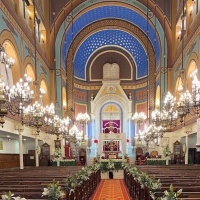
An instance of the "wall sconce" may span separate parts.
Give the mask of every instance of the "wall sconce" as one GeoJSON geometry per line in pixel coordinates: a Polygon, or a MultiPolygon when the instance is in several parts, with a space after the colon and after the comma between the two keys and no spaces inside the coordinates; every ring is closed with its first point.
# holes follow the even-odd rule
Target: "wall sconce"
{"type": "Polygon", "coordinates": [[[193,12],[193,6],[190,6],[190,18],[192,16],[193,12]]]}
{"type": "Polygon", "coordinates": [[[180,39],[181,37],[181,31],[178,31],[178,35],[177,39],[180,39]]]}
{"type": "Polygon", "coordinates": [[[41,34],[41,40],[44,44],[44,36],[45,35],[41,34]]]}
{"type": "Polygon", "coordinates": [[[30,21],[32,19],[31,14],[32,13],[28,10],[27,9],[28,15],[30,17],[28,17],[30,21]]]}

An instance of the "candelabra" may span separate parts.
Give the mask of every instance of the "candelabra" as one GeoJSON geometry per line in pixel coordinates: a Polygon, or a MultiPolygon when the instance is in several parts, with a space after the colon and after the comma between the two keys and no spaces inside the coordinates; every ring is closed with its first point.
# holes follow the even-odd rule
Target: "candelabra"
{"type": "Polygon", "coordinates": [[[29,105],[33,99],[34,98],[34,94],[33,90],[30,89],[30,84],[32,80],[27,74],[24,74],[24,79],[20,79],[19,82],[18,82],[10,88],[8,86],[4,87],[4,94],[7,100],[8,111],[13,115],[17,115],[20,117],[22,125],[24,124],[24,112],[25,106],[29,105]]]}
{"type": "Polygon", "coordinates": [[[3,128],[3,124],[5,123],[4,116],[6,116],[8,114],[8,110],[6,104],[7,101],[4,95],[4,81],[3,83],[2,78],[0,75],[0,123],[3,128]]]}
{"type": "Polygon", "coordinates": [[[175,102],[176,98],[174,98],[170,92],[168,92],[165,97],[164,100],[163,110],[161,113],[160,111],[156,109],[153,111],[152,112],[152,121],[154,125],[158,127],[159,126],[163,126],[161,127],[166,128],[168,126],[176,125],[176,122],[178,114],[176,110],[175,109],[175,102]]]}
{"type": "Polygon", "coordinates": [[[200,82],[197,77],[198,70],[197,69],[192,72],[190,76],[192,79],[192,95],[187,89],[186,91],[181,93],[179,100],[177,103],[177,108],[178,114],[180,118],[180,122],[182,123],[183,122],[183,118],[188,114],[195,115],[193,114],[197,114],[199,117],[200,97],[200,82]]]}
{"type": "Polygon", "coordinates": [[[138,142],[141,142],[140,128],[143,123],[144,123],[147,118],[144,112],[137,113],[137,112],[133,115],[132,120],[136,122],[138,127],[137,130],[138,138],[138,142]]]}
{"type": "Polygon", "coordinates": [[[63,136],[67,142],[70,142],[70,138],[69,129],[71,119],[67,116],[66,118],[62,119],[61,124],[61,129],[63,136]]]}
{"type": "Polygon", "coordinates": [[[82,148],[86,148],[87,144],[86,146],[85,133],[85,126],[90,119],[89,115],[87,113],[81,114],[83,113],[79,113],[77,116],[76,121],[80,124],[82,125],[83,133],[82,137],[81,146],[82,148]]]}
{"type": "Polygon", "coordinates": [[[5,49],[1,43],[0,46],[0,62],[4,64],[6,68],[11,68],[14,64],[15,60],[11,57],[8,58],[7,53],[6,55],[5,49]]]}

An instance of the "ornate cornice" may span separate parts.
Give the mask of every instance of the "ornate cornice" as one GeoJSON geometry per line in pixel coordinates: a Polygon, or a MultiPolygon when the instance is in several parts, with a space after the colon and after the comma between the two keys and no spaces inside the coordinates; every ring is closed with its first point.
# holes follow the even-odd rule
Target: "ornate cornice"
{"type": "MultiPolygon", "coordinates": [[[[96,86],[92,85],[94,86],[88,85],[82,85],[75,83],[74,86],[76,88],[84,90],[89,90],[87,91],[92,90],[99,90],[101,87],[101,85],[94,85],[96,86]]],[[[143,88],[147,86],[147,83],[141,83],[143,84],[129,85],[131,84],[127,85],[121,85],[122,89],[126,90],[131,89],[138,89],[143,88]]]]}

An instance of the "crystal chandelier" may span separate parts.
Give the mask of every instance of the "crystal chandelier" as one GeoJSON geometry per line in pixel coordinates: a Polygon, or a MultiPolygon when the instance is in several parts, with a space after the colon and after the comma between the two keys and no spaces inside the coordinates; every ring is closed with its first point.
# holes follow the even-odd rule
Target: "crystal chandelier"
{"type": "Polygon", "coordinates": [[[159,126],[163,126],[161,127],[166,128],[168,126],[176,125],[176,122],[178,114],[176,110],[175,109],[175,102],[176,98],[174,98],[170,92],[167,92],[167,93],[164,99],[163,111],[161,113],[160,111],[156,109],[153,111],[152,112],[152,121],[154,125],[158,127],[159,126]]]}
{"type": "Polygon", "coordinates": [[[6,68],[11,68],[14,64],[15,60],[11,57],[8,58],[7,53],[6,55],[5,49],[1,43],[0,46],[0,62],[4,64],[6,68]]]}
{"type": "Polygon", "coordinates": [[[55,134],[57,136],[57,140],[59,140],[59,136],[60,136],[62,132],[62,127],[61,129],[62,123],[62,122],[61,118],[57,115],[52,115],[52,117],[45,117],[45,122],[46,132],[50,134],[55,134]]]}
{"type": "Polygon", "coordinates": [[[27,74],[24,74],[24,78],[19,80],[19,82],[18,82],[10,88],[7,85],[4,89],[4,93],[6,97],[7,101],[8,111],[13,115],[18,115],[20,118],[22,125],[24,124],[24,114],[23,112],[25,108],[25,106],[29,105],[32,101],[34,97],[34,93],[33,90],[30,89],[30,84],[32,80],[27,74]]]}
{"type": "Polygon", "coordinates": [[[77,126],[75,125],[73,125],[69,130],[70,140],[72,140],[72,141],[75,145],[77,148],[78,144],[77,135],[79,131],[78,130],[77,126]]]}
{"type": "Polygon", "coordinates": [[[61,129],[63,137],[65,138],[68,143],[70,140],[69,128],[71,120],[68,116],[67,117],[62,119],[61,124],[61,129]]]}
{"type": "Polygon", "coordinates": [[[187,89],[186,91],[181,93],[180,96],[179,100],[177,103],[177,108],[178,114],[180,118],[180,122],[183,123],[184,119],[185,116],[189,114],[194,115],[196,115],[195,114],[199,116],[200,98],[200,82],[197,77],[198,70],[196,69],[195,71],[191,73],[190,77],[192,78],[192,95],[187,89]]]}
{"type": "Polygon", "coordinates": [[[87,144],[86,146],[85,131],[85,126],[90,119],[89,115],[86,113],[82,114],[84,113],[78,113],[77,118],[76,116],[76,120],[81,126],[82,124],[83,133],[82,137],[81,146],[82,148],[86,148],[87,144]]]}
{"type": "Polygon", "coordinates": [[[25,119],[26,119],[25,121],[26,125],[32,126],[36,128],[36,131],[39,136],[39,134],[40,130],[43,124],[43,118],[45,114],[45,109],[40,103],[36,101],[35,103],[31,105],[31,103],[25,110],[24,108],[24,113],[26,117],[25,119]]]}
{"type": "Polygon", "coordinates": [[[7,101],[4,95],[4,85],[5,85],[3,81],[2,82],[2,77],[0,77],[0,123],[3,128],[3,124],[5,123],[4,115],[5,117],[8,113],[7,104],[6,105],[7,101]]]}
{"type": "Polygon", "coordinates": [[[138,141],[141,141],[141,137],[140,130],[141,125],[146,121],[147,117],[145,113],[143,112],[137,113],[137,112],[133,115],[132,119],[136,124],[137,122],[138,129],[137,133],[138,137],[138,141]]]}

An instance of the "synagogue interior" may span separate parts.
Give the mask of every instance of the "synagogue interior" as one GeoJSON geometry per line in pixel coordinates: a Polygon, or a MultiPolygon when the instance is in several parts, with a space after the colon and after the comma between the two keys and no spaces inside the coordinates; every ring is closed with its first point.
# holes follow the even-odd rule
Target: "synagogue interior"
{"type": "MultiPolygon", "coordinates": [[[[199,69],[200,63],[200,0],[68,0],[0,0],[0,138],[0,182],[0,195],[11,190],[3,178],[8,173],[14,176],[18,173],[30,177],[29,170],[33,166],[32,176],[39,177],[51,172],[54,168],[56,176],[48,179],[45,183],[49,183],[54,179],[59,182],[58,176],[66,178],[65,169],[73,175],[82,169],[83,173],[88,175],[88,181],[77,182],[72,175],[68,176],[65,198],[58,196],[51,199],[105,199],[108,191],[104,193],[101,184],[109,184],[103,180],[119,180],[112,187],[126,188],[131,197],[120,197],[127,199],[151,200],[156,193],[155,199],[164,199],[163,193],[165,189],[174,190],[170,185],[173,184],[175,189],[184,189],[180,195],[186,199],[195,198],[200,200],[199,181],[194,178],[200,174],[200,75],[199,69]],[[155,191],[148,185],[134,179],[138,174],[138,170],[144,172],[150,176],[154,173],[165,173],[160,180],[164,186],[156,182],[161,191],[155,191]],[[170,178],[168,186],[162,178],[171,172],[174,177],[175,173],[187,174],[188,178],[185,185],[177,185],[170,178]],[[75,185],[82,187],[80,192],[75,185]],[[93,194],[95,190],[100,191],[93,194]]],[[[40,190],[33,186],[27,190],[19,188],[13,193],[28,199],[42,199],[40,190]]],[[[22,185],[29,184],[22,178],[22,185]]],[[[118,199],[114,195],[108,199],[118,199]]],[[[152,181],[148,177],[148,181],[152,186],[152,181]]]]}

